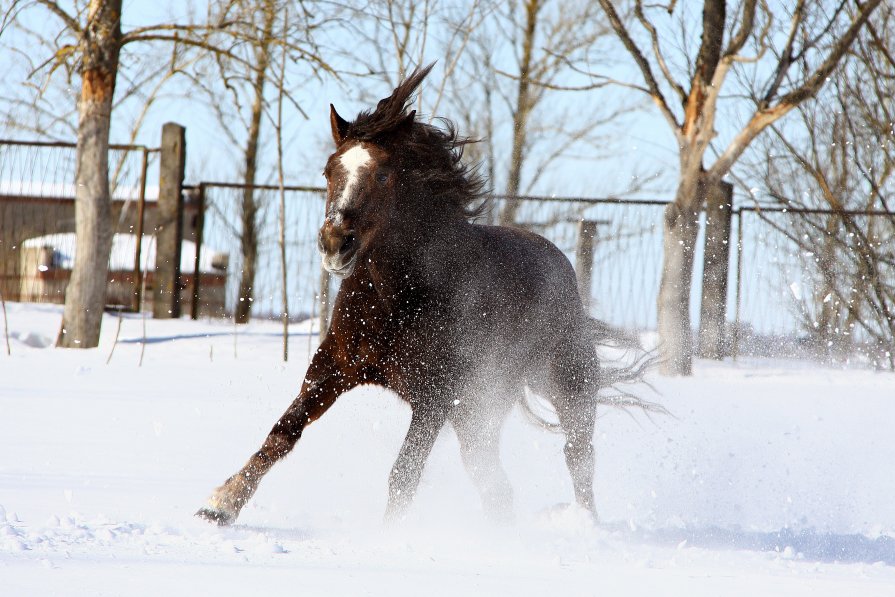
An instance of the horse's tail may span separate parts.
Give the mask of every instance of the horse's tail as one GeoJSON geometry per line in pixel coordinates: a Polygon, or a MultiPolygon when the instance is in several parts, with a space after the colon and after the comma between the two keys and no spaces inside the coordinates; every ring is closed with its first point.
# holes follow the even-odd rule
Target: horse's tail
{"type": "Polygon", "coordinates": [[[588,327],[589,339],[598,347],[609,348],[622,351],[621,357],[606,364],[601,358],[600,373],[600,390],[596,398],[599,404],[627,408],[631,407],[640,409],[648,413],[670,414],[664,407],[656,403],[642,399],[625,388],[626,385],[637,384],[644,385],[655,391],[644,379],[646,373],[658,363],[657,351],[649,351],[644,348],[637,334],[616,327],[594,318],[588,318],[588,327]]]}
{"type": "MultiPolygon", "coordinates": [[[[595,397],[598,404],[624,408],[636,408],[648,413],[671,414],[661,405],[641,398],[627,388],[632,385],[645,386],[655,391],[643,377],[659,362],[655,351],[649,351],[644,348],[637,334],[613,326],[597,319],[588,318],[585,331],[587,340],[599,348],[608,349],[622,353],[616,360],[607,360],[601,354],[599,376],[599,389],[595,397]]],[[[552,410],[546,401],[538,401],[535,395],[526,391],[520,402],[521,410],[531,422],[551,432],[562,432],[562,428],[557,422],[549,420],[541,411],[552,410]]]]}

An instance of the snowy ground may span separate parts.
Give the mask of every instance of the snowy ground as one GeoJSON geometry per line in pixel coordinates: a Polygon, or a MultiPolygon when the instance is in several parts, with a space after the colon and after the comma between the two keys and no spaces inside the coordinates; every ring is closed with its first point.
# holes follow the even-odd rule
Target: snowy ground
{"type": "Polygon", "coordinates": [[[580,512],[559,506],[571,499],[571,486],[561,455],[561,438],[534,427],[516,412],[506,425],[501,453],[515,490],[516,525],[506,528],[485,524],[477,497],[461,466],[457,442],[449,429],[438,440],[409,520],[396,528],[382,525],[387,473],[409,422],[409,411],[393,396],[372,387],[346,394],[323,419],[310,428],[294,453],[270,473],[234,528],[218,529],[192,517],[210,491],[244,462],[297,391],[314,338],[295,325],[291,337],[292,360],[281,363],[278,325],[260,322],[239,330],[219,322],[148,321],[144,363],[139,367],[141,319],[126,317],[112,361],[106,365],[118,321],[108,316],[100,350],[65,351],[48,348],[60,321],[59,307],[8,304],[12,355],[0,354],[0,595],[236,595],[259,594],[347,595],[811,595],[895,595],[895,433],[895,375],[825,369],[799,362],[698,363],[692,379],[652,379],[674,418],[605,411],[595,437],[598,456],[597,501],[603,522],[594,528],[580,512]]]}

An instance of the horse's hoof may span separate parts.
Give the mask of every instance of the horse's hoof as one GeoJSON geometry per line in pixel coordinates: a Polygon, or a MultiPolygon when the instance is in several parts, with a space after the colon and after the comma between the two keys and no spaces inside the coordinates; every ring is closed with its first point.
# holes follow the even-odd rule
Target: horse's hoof
{"type": "Polygon", "coordinates": [[[207,507],[203,507],[196,512],[195,516],[216,524],[219,526],[228,526],[235,522],[236,516],[223,510],[215,509],[207,507]]]}

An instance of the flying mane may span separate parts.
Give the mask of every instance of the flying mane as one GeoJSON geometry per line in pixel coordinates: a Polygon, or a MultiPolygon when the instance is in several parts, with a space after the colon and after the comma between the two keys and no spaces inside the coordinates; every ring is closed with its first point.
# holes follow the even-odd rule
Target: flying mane
{"type": "Polygon", "coordinates": [[[433,67],[434,63],[424,68],[416,68],[408,78],[395,89],[392,95],[379,101],[375,110],[361,111],[354,121],[349,123],[345,138],[382,144],[399,154],[404,170],[404,190],[427,196],[459,209],[463,216],[469,218],[479,216],[485,208],[485,184],[476,167],[462,161],[464,146],[477,140],[459,136],[453,122],[439,117],[443,128],[415,120],[415,111],[408,110],[414,93],[433,67]]]}

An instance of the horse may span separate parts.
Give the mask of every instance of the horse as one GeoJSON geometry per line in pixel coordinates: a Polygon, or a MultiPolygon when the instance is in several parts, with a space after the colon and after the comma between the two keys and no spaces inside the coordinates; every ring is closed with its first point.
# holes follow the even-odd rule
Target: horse
{"type": "Polygon", "coordinates": [[[334,304],[330,329],[313,356],[297,396],[247,463],[216,490],[196,515],[225,526],[234,522],[270,468],[293,449],[307,426],[323,416],[339,396],[361,384],[377,384],[390,390],[411,406],[411,422],[388,479],[387,521],[402,518],[411,502],[427,458],[442,427],[449,422],[459,438],[463,463],[481,496],[486,517],[500,521],[512,519],[512,490],[498,457],[501,425],[526,388],[550,402],[566,441],[564,450],[577,504],[595,515],[593,433],[600,390],[619,381],[638,379],[643,367],[604,368],[597,355],[597,342],[609,328],[590,319],[581,306],[574,270],[566,256],[547,239],[519,228],[483,225],[474,222],[482,209],[485,185],[477,170],[462,160],[464,146],[472,140],[459,136],[451,121],[441,120],[439,126],[419,121],[410,106],[414,93],[433,65],[415,71],[387,97],[349,123],[330,104],[330,124],[336,149],[325,165],[326,191],[325,218],[317,239],[324,268],[343,279],[334,304]]]}

